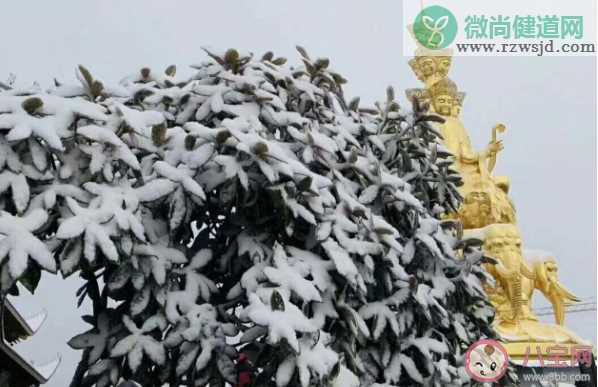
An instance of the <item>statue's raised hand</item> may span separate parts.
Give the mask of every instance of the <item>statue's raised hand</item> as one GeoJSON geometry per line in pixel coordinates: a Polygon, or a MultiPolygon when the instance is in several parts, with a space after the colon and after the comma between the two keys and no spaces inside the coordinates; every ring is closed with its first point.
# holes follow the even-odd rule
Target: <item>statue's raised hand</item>
{"type": "Polygon", "coordinates": [[[486,151],[490,156],[495,155],[504,149],[504,146],[502,140],[497,140],[499,141],[493,141],[489,143],[487,148],[486,151]]]}

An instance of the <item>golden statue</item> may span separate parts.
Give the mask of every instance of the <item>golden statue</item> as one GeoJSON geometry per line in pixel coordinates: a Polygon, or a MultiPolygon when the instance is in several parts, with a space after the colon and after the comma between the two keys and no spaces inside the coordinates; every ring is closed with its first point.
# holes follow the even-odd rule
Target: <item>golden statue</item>
{"type": "Polygon", "coordinates": [[[414,58],[408,62],[415,73],[418,79],[425,83],[427,87],[428,87],[434,84],[439,80],[447,76],[451,66],[452,58],[447,50],[445,55],[426,56],[424,49],[418,49],[414,58]]]}
{"type": "Polygon", "coordinates": [[[510,356],[520,360],[525,356],[533,357],[537,348],[545,355],[547,349],[556,345],[588,345],[564,326],[564,308],[566,304],[580,301],[558,281],[558,266],[553,257],[543,257],[528,261],[524,259],[521,236],[516,224],[516,213],[512,202],[508,195],[510,186],[509,179],[504,176],[492,176],[499,152],[504,148],[497,135],[506,131],[505,125],[499,124],[492,129],[490,142],[484,150],[476,152],[472,145],[468,134],[459,117],[465,96],[447,76],[452,61],[449,53],[429,55],[421,46],[409,64],[418,78],[425,84],[425,89],[407,89],[408,98],[417,98],[420,103],[429,103],[431,111],[443,117],[445,121],[440,127],[444,147],[454,155],[455,168],[461,173],[464,184],[459,188],[464,200],[458,213],[451,216],[462,223],[465,235],[477,237],[483,241],[484,253],[496,260],[497,264],[486,264],[486,269],[495,278],[495,283],[486,285],[487,293],[497,312],[495,328],[504,341],[510,356]],[[532,310],[532,300],[535,290],[539,290],[552,303],[556,324],[541,323],[532,310]]]}
{"type": "MultiPolygon", "coordinates": [[[[488,286],[486,290],[497,311],[496,324],[497,330],[508,343],[534,343],[529,347],[534,348],[540,343],[544,343],[546,347],[558,344],[585,344],[582,340],[563,326],[564,322],[564,304],[580,301],[566,289],[559,281],[557,275],[558,268],[553,257],[546,257],[529,262],[523,258],[521,237],[516,225],[509,223],[494,223],[480,229],[468,230],[466,234],[481,237],[484,241],[483,247],[486,254],[494,258],[499,262],[495,265],[487,265],[487,270],[496,280],[495,286],[488,286]],[[532,296],[536,289],[541,291],[552,304],[554,311],[556,325],[541,323],[532,310],[532,296]]],[[[521,345],[516,346],[525,350],[521,345]]]]}

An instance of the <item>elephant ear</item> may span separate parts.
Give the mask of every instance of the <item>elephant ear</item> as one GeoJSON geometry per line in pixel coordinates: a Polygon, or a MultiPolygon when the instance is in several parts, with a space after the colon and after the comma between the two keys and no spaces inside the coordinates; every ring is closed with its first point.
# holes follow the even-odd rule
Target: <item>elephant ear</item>
{"type": "Polygon", "coordinates": [[[534,280],[536,279],[536,273],[533,266],[530,266],[529,263],[522,259],[521,268],[521,272],[523,276],[529,279],[534,280]]]}

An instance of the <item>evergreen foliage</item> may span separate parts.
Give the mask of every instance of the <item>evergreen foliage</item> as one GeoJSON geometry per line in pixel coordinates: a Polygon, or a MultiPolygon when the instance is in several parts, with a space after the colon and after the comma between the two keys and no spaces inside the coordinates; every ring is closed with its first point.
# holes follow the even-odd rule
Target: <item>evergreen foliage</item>
{"type": "Polygon", "coordinates": [[[144,386],[215,386],[238,385],[240,356],[254,386],[329,386],[344,367],[359,377],[362,386],[459,386],[470,383],[463,367],[463,353],[474,340],[495,336],[490,326],[494,314],[481,286],[488,278],[479,265],[483,257],[475,241],[460,241],[458,225],[441,220],[444,213],[457,209],[460,199],[455,187],[460,181],[433,125],[442,118],[426,114],[427,107],[415,105],[412,112],[400,108],[392,89],[374,109],[360,108],[358,99],[346,102],[342,89],[345,79],[331,69],[328,59],[313,59],[300,47],[302,66],[290,67],[270,52],[259,58],[232,49],[221,53],[206,49],[209,60],[196,66],[193,76],[182,80],[171,65],[163,73],[147,68],[115,85],[105,84],[80,65],[77,86],[57,83],[51,90],[9,89],[0,92],[0,265],[2,293],[15,292],[17,282],[34,291],[42,270],[80,276],[84,282],[77,294],[80,303],[87,298],[93,303],[93,315],[82,317],[92,327],[68,343],[83,352],[72,385],[106,387],[130,379],[144,386]]]}

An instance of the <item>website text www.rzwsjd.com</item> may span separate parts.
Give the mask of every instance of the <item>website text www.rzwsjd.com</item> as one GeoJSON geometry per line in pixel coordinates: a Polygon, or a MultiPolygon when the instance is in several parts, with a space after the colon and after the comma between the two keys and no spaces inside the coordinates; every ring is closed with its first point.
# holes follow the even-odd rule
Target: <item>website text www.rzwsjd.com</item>
{"type": "Polygon", "coordinates": [[[492,53],[501,54],[534,54],[538,56],[543,56],[544,54],[567,53],[575,54],[582,53],[595,53],[595,43],[572,43],[566,42],[557,44],[552,40],[529,43],[455,43],[459,53],[482,54],[488,54],[492,53]]]}

